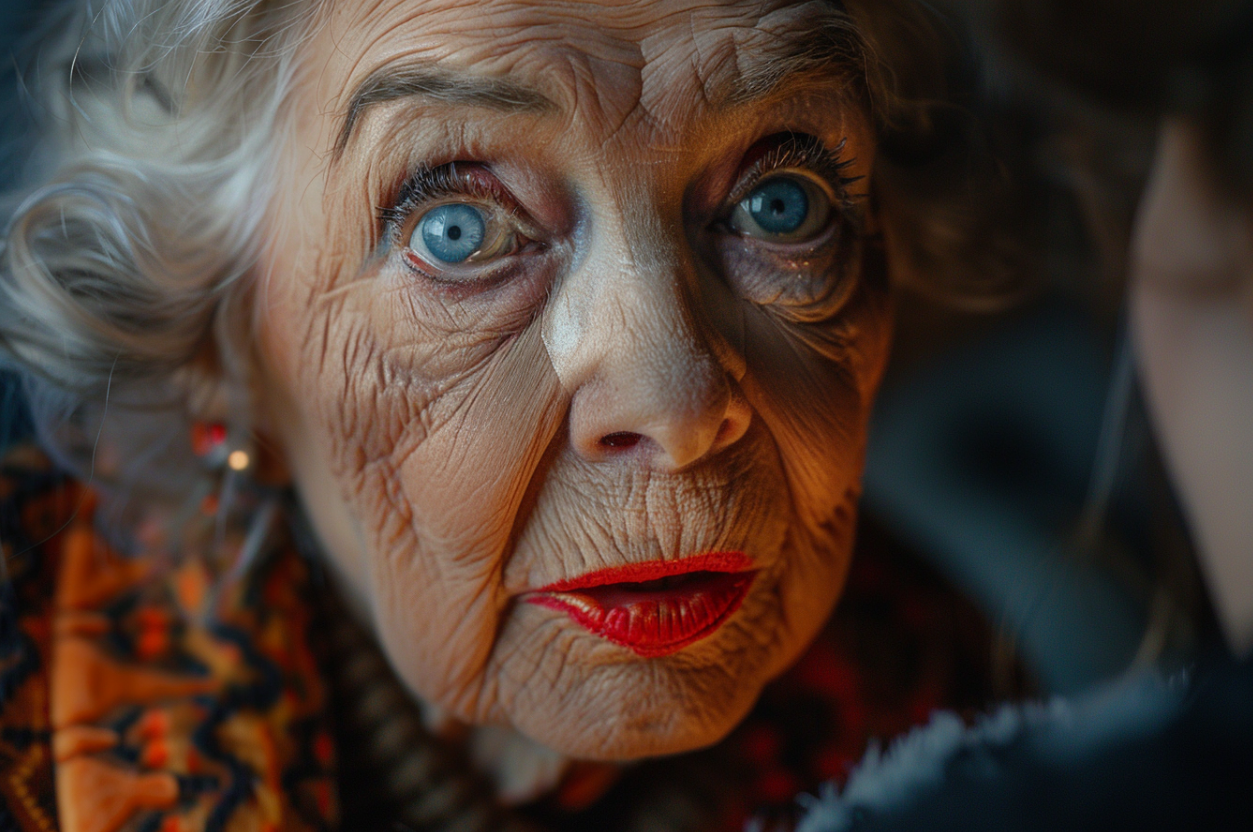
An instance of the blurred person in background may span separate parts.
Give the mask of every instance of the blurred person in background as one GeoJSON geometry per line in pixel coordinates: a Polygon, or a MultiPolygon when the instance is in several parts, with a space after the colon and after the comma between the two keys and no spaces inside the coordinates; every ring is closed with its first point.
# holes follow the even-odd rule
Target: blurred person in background
{"type": "Polygon", "coordinates": [[[1003,710],[967,729],[957,718],[940,714],[928,729],[900,739],[888,755],[871,755],[839,795],[829,790],[800,828],[805,832],[844,830],[1253,829],[1253,668],[1249,656],[1253,643],[1253,4],[1246,0],[1144,1],[1005,0],[976,5],[994,45],[1066,135],[1074,181],[1085,183],[1082,205],[1107,251],[1125,250],[1125,300],[1132,353],[1150,419],[1225,640],[1227,653],[1165,680],[1142,675],[1103,691],[1042,706],[1003,710]],[[1154,148],[1128,229],[1102,209],[1126,196],[1126,177],[1100,164],[1146,137],[1154,148]],[[1112,152],[1088,152],[1113,138],[1112,152]]]}

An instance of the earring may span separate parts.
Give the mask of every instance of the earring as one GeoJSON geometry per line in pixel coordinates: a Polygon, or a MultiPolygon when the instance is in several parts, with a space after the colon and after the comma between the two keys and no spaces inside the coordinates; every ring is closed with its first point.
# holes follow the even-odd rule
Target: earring
{"type": "Polygon", "coordinates": [[[273,490],[254,481],[252,475],[257,462],[249,431],[237,425],[229,427],[223,422],[192,421],[190,435],[192,452],[201,460],[208,476],[193,498],[199,514],[209,522],[206,541],[208,550],[218,562],[228,564],[222,575],[229,582],[242,576],[267,547],[277,516],[279,501],[273,490]]]}
{"type": "Polygon", "coordinates": [[[225,423],[217,422],[194,421],[191,426],[191,442],[193,453],[198,457],[207,458],[216,452],[224,445],[227,435],[225,423]]]}
{"type": "Polygon", "coordinates": [[[227,443],[230,435],[225,424],[221,422],[194,421],[191,427],[191,442],[193,453],[203,461],[207,468],[214,470],[225,467],[236,473],[243,473],[253,465],[253,455],[244,447],[244,443],[227,443]]]}

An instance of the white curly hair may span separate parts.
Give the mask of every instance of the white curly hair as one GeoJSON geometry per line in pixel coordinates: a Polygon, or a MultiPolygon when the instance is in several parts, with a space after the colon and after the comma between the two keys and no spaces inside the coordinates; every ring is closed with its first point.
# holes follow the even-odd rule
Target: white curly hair
{"type": "MultiPolygon", "coordinates": [[[[136,458],[164,452],[174,434],[184,437],[192,397],[203,392],[186,373],[201,366],[233,382],[220,387],[247,396],[251,341],[250,286],[262,219],[271,200],[271,176],[279,132],[286,129],[285,104],[298,70],[297,47],[314,25],[318,3],[308,0],[108,0],[59,5],[31,38],[33,61],[22,74],[28,108],[35,121],[23,182],[5,196],[3,235],[0,239],[0,361],[22,375],[44,443],[81,474],[95,466],[96,480],[122,475],[125,465],[102,466],[94,456],[104,413],[127,414],[125,431],[109,420],[115,457],[136,458]],[[134,419],[138,411],[180,418],[134,419]],[[168,383],[181,372],[185,383],[168,383]]],[[[231,408],[245,422],[248,403],[239,400],[231,408]]]]}

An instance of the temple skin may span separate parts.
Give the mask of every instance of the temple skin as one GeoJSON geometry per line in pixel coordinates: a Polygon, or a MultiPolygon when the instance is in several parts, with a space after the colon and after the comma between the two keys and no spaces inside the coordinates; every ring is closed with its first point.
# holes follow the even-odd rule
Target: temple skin
{"type": "Polygon", "coordinates": [[[319,34],[303,47],[305,71],[296,90],[257,292],[260,429],[279,446],[335,572],[413,694],[469,723],[501,723],[564,755],[618,761],[690,749],[718,741],[747,712],[765,683],[791,663],[824,622],[842,587],[851,544],[869,409],[888,350],[890,302],[871,189],[875,150],[868,116],[841,77],[785,77],[756,98],[736,93],[808,38],[828,4],[674,0],[561,3],[382,0],[331,3],[319,34]],[[596,570],[718,551],[744,551],[759,572],[741,607],[718,631],[670,656],[648,658],[599,638],[556,611],[520,601],[525,593],[596,570]],[[853,199],[866,209],[857,229],[809,247],[751,240],[726,228],[735,188],[761,140],[789,132],[814,136],[848,163],[853,199]],[[453,163],[496,188],[529,242],[499,262],[444,278],[413,267],[402,237],[389,238],[378,219],[412,171],[453,163]],[[364,80],[389,67],[418,72],[427,89],[362,106],[350,129],[344,121],[364,80]],[[520,94],[493,100],[491,81],[511,84],[520,94]],[[625,445],[601,441],[614,433],[638,437],[625,445]]]}

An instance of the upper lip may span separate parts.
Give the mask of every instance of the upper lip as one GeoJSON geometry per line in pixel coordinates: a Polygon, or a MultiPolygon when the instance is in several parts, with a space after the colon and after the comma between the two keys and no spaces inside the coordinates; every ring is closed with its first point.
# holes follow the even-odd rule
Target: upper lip
{"type": "Polygon", "coordinates": [[[717,551],[690,556],[675,560],[658,560],[612,567],[555,582],[536,591],[542,593],[562,593],[626,583],[643,583],[695,572],[737,573],[751,570],[754,565],[748,555],[738,551],[717,551]]]}
{"type": "Polygon", "coordinates": [[[676,560],[663,560],[612,567],[558,582],[525,595],[522,600],[563,614],[595,635],[629,649],[643,657],[664,657],[712,634],[739,608],[756,575],[751,560],[742,552],[722,551],[699,554],[676,560]]]}

